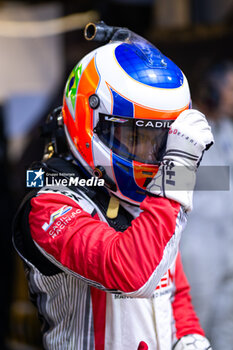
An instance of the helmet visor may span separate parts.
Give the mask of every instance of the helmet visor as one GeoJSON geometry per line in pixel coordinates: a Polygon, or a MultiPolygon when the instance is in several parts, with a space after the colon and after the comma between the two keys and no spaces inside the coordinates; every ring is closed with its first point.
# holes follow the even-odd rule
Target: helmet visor
{"type": "Polygon", "coordinates": [[[168,130],[173,120],[161,120],[139,119],[115,116],[99,113],[99,121],[94,131],[96,132],[100,140],[110,149],[116,154],[128,160],[133,160],[147,164],[158,164],[161,160],[165,150],[168,130]]]}

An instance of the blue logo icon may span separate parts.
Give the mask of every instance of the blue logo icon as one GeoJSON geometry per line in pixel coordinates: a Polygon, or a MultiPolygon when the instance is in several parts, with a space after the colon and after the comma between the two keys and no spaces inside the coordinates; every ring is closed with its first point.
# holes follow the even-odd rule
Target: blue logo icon
{"type": "Polygon", "coordinates": [[[28,187],[43,187],[44,185],[44,172],[41,167],[41,169],[39,170],[27,170],[27,174],[26,185],[28,187]]]}

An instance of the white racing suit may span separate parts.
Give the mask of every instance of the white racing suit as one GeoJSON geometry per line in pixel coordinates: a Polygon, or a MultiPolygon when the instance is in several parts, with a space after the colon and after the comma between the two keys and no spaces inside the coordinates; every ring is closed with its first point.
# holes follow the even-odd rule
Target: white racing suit
{"type": "Polygon", "coordinates": [[[186,216],[178,202],[158,197],[146,197],[139,208],[127,205],[119,210],[136,217],[121,230],[114,228],[114,219],[111,224],[96,203],[95,198],[91,199],[80,189],[74,191],[66,187],[43,188],[28,201],[29,210],[27,215],[28,225],[21,221],[21,228],[15,223],[14,244],[26,264],[26,270],[31,295],[43,320],[43,343],[46,350],[138,350],[142,344],[146,344],[150,350],[171,350],[176,341],[183,336],[194,333],[204,335],[192,306],[189,293],[189,286],[184,274],[178,248],[181,232],[186,221],[186,216]],[[25,238],[27,229],[30,235],[25,238]]]}

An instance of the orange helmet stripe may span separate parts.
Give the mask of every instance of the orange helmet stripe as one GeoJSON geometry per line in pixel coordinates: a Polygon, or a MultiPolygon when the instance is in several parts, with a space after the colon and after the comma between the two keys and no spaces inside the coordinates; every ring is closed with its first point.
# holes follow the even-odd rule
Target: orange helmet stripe
{"type": "Polygon", "coordinates": [[[145,190],[148,183],[156,174],[158,170],[158,165],[149,164],[145,164],[135,161],[133,161],[133,169],[134,177],[136,184],[140,187],[145,190]]]}
{"type": "Polygon", "coordinates": [[[85,160],[90,166],[94,166],[93,161],[92,143],[93,129],[93,110],[90,108],[88,100],[89,96],[95,93],[99,82],[99,76],[95,64],[95,56],[92,59],[84,70],[81,76],[78,87],[77,95],[75,119],[75,123],[77,132],[75,136],[76,136],[76,146],[81,154],[85,160]]]}
{"type": "Polygon", "coordinates": [[[157,110],[144,107],[135,103],[134,104],[134,116],[135,118],[144,119],[159,119],[172,120],[176,119],[181,112],[189,108],[189,104],[188,104],[184,107],[180,109],[174,110],[168,111],[170,110],[157,110]]]}
{"type": "MultiPolygon", "coordinates": [[[[112,87],[109,83],[105,82],[110,92],[110,88],[125,99],[133,103],[134,109],[134,118],[145,119],[157,119],[172,120],[176,119],[181,112],[187,109],[189,109],[189,102],[185,107],[175,110],[160,110],[142,106],[142,105],[136,103],[132,100],[128,98],[127,98],[112,87]]],[[[111,100],[112,98],[111,105],[111,112],[113,109],[113,104],[112,93],[111,95],[111,100]]]]}

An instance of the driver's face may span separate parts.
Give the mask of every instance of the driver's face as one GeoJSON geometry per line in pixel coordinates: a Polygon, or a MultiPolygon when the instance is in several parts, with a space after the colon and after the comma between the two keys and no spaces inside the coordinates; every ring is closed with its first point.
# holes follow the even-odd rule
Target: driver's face
{"type": "Polygon", "coordinates": [[[146,163],[156,163],[156,148],[157,150],[156,140],[162,132],[162,129],[153,129],[137,128],[131,129],[133,128],[125,126],[123,127],[116,127],[115,130],[114,136],[121,144],[124,149],[130,154],[136,156],[135,159],[146,163]]]}

